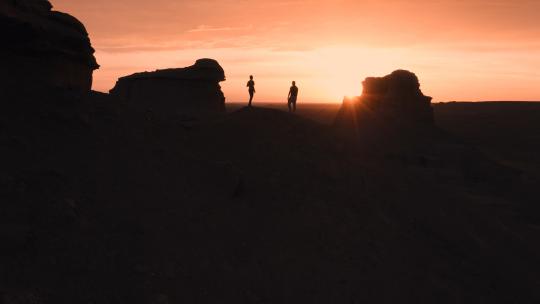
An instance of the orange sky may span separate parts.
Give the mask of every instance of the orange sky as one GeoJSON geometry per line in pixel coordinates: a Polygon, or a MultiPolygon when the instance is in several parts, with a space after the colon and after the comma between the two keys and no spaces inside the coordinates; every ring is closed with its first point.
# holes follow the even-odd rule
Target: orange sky
{"type": "Polygon", "coordinates": [[[411,70],[419,76],[424,93],[434,97],[434,101],[465,100],[540,100],[540,0],[308,0],[304,1],[290,0],[259,1],[233,0],[51,0],[56,10],[71,13],[86,24],[101,67],[94,75],[94,89],[105,92],[112,88],[118,77],[140,71],[192,65],[197,58],[215,58],[224,68],[228,79],[221,84],[228,101],[244,101],[248,95],[245,85],[251,73],[255,76],[257,93],[255,99],[261,101],[285,102],[291,80],[295,80],[300,88],[299,101],[322,102],[341,102],[343,95],[360,95],[361,81],[368,76],[383,76],[399,68],[411,70]]]}

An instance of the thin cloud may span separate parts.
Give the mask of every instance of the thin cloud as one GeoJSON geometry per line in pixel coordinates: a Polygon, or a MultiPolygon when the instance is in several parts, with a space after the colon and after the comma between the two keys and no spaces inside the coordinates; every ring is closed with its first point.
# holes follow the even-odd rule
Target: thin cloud
{"type": "Polygon", "coordinates": [[[253,26],[251,25],[243,27],[216,27],[205,25],[200,25],[195,28],[187,30],[186,32],[188,33],[209,32],[217,32],[230,31],[234,31],[249,30],[253,28],[253,26]]]}

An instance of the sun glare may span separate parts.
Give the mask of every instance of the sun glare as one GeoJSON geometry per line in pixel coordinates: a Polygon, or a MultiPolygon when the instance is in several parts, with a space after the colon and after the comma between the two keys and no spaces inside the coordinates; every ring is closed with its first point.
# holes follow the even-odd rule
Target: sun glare
{"type": "Polygon", "coordinates": [[[332,49],[322,51],[311,64],[315,67],[314,72],[319,83],[318,84],[322,90],[322,94],[328,98],[337,102],[341,102],[344,96],[355,96],[360,95],[361,91],[362,71],[364,69],[361,63],[350,58],[355,58],[347,49],[332,49]]]}

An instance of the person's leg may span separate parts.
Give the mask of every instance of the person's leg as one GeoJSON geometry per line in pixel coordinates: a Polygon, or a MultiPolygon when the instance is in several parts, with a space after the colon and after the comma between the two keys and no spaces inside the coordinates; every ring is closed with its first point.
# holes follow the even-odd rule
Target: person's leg
{"type": "Polygon", "coordinates": [[[250,97],[249,102],[249,106],[251,107],[252,106],[253,94],[254,96],[253,92],[249,92],[250,97]]]}
{"type": "Polygon", "coordinates": [[[289,98],[287,105],[288,103],[288,109],[290,113],[292,110],[291,104],[291,100],[289,98]]]}
{"type": "Polygon", "coordinates": [[[296,100],[294,100],[293,103],[293,112],[296,112],[296,100]]]}

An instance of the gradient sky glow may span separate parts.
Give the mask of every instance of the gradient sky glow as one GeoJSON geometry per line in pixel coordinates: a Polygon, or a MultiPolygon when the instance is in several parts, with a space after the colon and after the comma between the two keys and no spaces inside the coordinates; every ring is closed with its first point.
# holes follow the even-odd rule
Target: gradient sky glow
{"type": "Polygon", "coordinates": [[[286,102],[290,81],[295,80],[300,88],[299,101],[320,102],[341,102],[344,95],[360,95],[361,81],[368,76],[383,76],[399,68],[411,70],[417,74],[425,94],[434,97],[434,101],[467,100],[540,100],[540,0],[307,0],[303,1],[187,0],[51,0],[55,9],[75,15],[86,25],[101,68],[94,75],[94,89],[105,92],[112,88],[118,77],[141,71],[192,65],[197,58],[215,58],[224,68],[228,79],[221,84],[228,101],[245,101],[247,97],[246,83],[250,74],[255,76],[257,93],[254,101],[286,102]]]}

